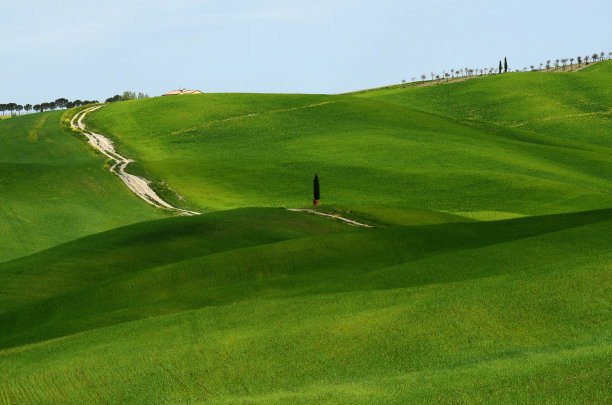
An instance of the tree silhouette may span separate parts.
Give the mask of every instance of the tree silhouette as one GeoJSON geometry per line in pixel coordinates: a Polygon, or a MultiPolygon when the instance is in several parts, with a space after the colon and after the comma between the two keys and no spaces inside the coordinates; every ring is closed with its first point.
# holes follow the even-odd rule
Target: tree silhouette
{"type": "Polygon", "coordinates": [[[585,55],[584,59],[585,63],[585,64],[589,64],[590,55],[589,57],[589,55],[585,55]]]}
{"type": "Polygon", "coordinates": [[[499,74],[501,74],[502,70],[502,63],[500,59],[499,64],[499,74]]]}
{"type": "Polygon", "coordinates": [[[572,57],[568,60],[570,60],[570,67],[574,66],[573,65],[574,58],[572,57]]]}
{"type": "Polygon", "coordinates": [[[508,58],[504,57],[504,73],[507,73],[508,68],[507,59],[508,58]]]}
{"type": "Polygon", "coordinates": [[[107,102],[108,103],[121,101],[121,96],[117,94],[112,97],[107,98],[105,102],[107,102]]]}
{"type": "Polygon", "coordinates": [[[427,75],[423,74],[421,76],[422,81],[425,81],[426,80],[426,76],[427,75]]]}
{"type": "Polygon", "coordinates": [[[582,58],[583,57],[579,56],[578,55],[577,60],[579,66],[579,68],[582,62],[582,58]]]}
{"type": "Polygon", "coordinates": [[[65,98],[60,98],[56,100],[55,99],[55,103],[57,107],[61,109],[65,108],[69,101],[65,98]]]}
{"type": "Polygon", "coordinates": [[[314,205],[318,205],[318,201],[320,198],[320,191],[318,175],[316,173],[314,178],[313,185],[313,193],[314,205]]]}

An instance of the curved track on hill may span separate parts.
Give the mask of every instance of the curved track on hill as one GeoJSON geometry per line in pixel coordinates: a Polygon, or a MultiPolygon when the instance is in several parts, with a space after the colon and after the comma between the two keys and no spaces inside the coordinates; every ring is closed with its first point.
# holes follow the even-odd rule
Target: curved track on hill
{"type": "Polygon", "coordinates": [[[327,218],[341,221],[353,226],[369,228],[373,228],[373,226],[363,223],[358,222],[338,215],[329,214],[317,211],[311,209],[293,208],[288,208],[287,211],[298,212],[302,212],[322,216],[327,218]]]}
{"type": "MultiPolygon", "coordinates": [[[[126,185],[131,190],[139,197],[148,203],[157,207],[178,212],[185,215],[200,215],[200,212],[181,209],[171,205],[158,196],[150,186],[150,181],[146,179],[126,172],[125,167],[134,160],[124,157],[115,150],[113,142],[103,135],[88,131],[83,121],[86,115],[103,107],[103,105],[100,105],[88,108],[76,114],[72,119],[70,123],[71,127],[81,131],[87,138],[89,143],[95,148],[107,157],[113,160],[114,164],[110,167],[110,172],[117,174],[126,185]]],[[[344,222],[353,226],[371,228],[372,226],[348,219],[337,215],[333,215],[307,209],[299,209],[291,208],[287,211],[309,213],[344,222]]]]}
{"type": "Polygon", "coordinates": [[[117,174],[126,185],[131,190],[139,197],[148,203],[157,207],[178,212],[185,215],[197,215],[202,214],[199,212],[186,210],[175,207],[171,205],[158,196],[150,186],[150,181],[141,177],[126,172],[125,167],[134,160],[125,157],[118,153],[115,149],[112,141],[103,135],[87,131],[83,120],[86,115],[102,107],[103,106],[95,106],[77,113],[71,120],[70,125],[74,128],[82,131],[84,135],[88,138],[89,143],[103,154],[115,162],[110,169],[111,172],[117,174]]]}

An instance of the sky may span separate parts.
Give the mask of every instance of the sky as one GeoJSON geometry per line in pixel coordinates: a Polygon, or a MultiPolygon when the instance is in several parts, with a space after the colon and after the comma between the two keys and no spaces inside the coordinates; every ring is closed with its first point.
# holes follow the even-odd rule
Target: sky
{"type": "Polygon", "coordinates": [[[198,89],[207,92],[319,93],[332,94],[392,84],[433,72],[467,67],[478,68],[497,66],[499,60],[507,57],[510,68],[514,69],[560,58],[612,51],[612,2],[608,0],[453,1],[363,0],[250,0],[169,0],[49,1],[29,0],[25,2],[0,0],[0,103],[34,104],[59,98],[101,100],[126,90],[157,95],[176,88],[198,89]]]}

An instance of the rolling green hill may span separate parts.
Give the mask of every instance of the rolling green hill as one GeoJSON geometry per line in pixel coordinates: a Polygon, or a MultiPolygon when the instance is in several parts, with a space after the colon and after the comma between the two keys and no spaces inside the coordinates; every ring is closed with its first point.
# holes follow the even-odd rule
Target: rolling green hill
{"type": "Polygon", "coordinates": [[[611,326],[609,299],[611,254],[609,236],[612,210],[482,222],[359,229],[312,216],[291,214],[277,209],[249,209],[204,216],[158,221],[109,232],[3,265],[0,271],[3,283],[40,285],[37,298],[6,294],[1,298],[15,308],[0,315],[0,356],[4,372],[0,388],[7,402],[151,402],[290,403],[333,402],[345,403],[493,401],[520,402],[562,401],[601,402],[608,398],[612,347],[608,334],[611,326]],[[77,264],[89,258],[106,271],[75,283],[71,266],[62,265],[68,255],[77,264]],[[169,252],[151,260],[142,254],[147,241],[156,244],[152,252],[169,252]],[[249,230],[234,227],[246,216],[259,218],[249,230]],[[32,275],[26,270],[37,261],[47,262],[47,269],[32,275]],[[58,284],[71,290],[44,299],[58,284]],[[119,253],[107,248],[121,244],[119,253]]]}
{"type": "Polygon", "coordinates": [[[227,95],[210,94],[183,98],[166,97],[108,105],[91,116],[91,125],[114,137],[128,154],[144,162],[149,177],[165,180],[195,207],[206,210],[253,206],[305,206],[309,201],[312,174],[320,174],[323,202],[357,209],[361,206],[413,208],[452,212],[479,217],[495,218],[605,208],[610,206],[612,185],[610,173],[609,116],[610,84],[611,62],[606,62],[577,73],[510,74],[447,85],[364,93],[357,96],[227,95]],[[530,124],[533,111],[549,109],[548,118],[575,113],[562,134],[551,120],[530,124]],[[581,96],[590,102],[572,103],[581,96]],[[487,116],[480,118],[476,111],[487,111],[487,116]]]}
{"type": "Polygon", "coordinates": [[[577,73],[512,73],[439,86],[374,90],[352,95],[211,94],[147,99],[110,104],[90,115],[87,125],[113,138],[122,154],[137,160],[130,170],[154,180],[156,189],[176,204],[206,212],[202,216],[178,217],[154,209],[130,193],[83,140],[59,129],[60,112],[0,121],[0,136],[10,144],[2,169],[24,179],[9,183],[3,174],[1,201],[13,208],[0,217],[0,226],[12,226],[0,264],[0,403],[574,403],[610,403],[612,374],[612,146],[610,142],[611,62],[602,62],[577,73]],[[309,206],[314,172],[321,178],[322,210],[341,213],[376,226],[370,229],[279,208],[309,206]],[[41,188],[53,203],[42,211],[33,190],[41,188]],[[27,137],[36,128],[47,128],[32,140],[27,137]]]}
{"type": "Polygon", "coordinates": [[[2,149],[0,156],[0,262],[35,252],[82,236],[149,219],[162,218],[167,214],[138,203],[138,199],[102,167],[103,162],[80,140],[64,132],[60,126],[61,111],[15,117],[0,121],[0,142],[2,149]]]}
{"type": "Polygon", "coordinates": [[[612,83],[609,78],[612,73],[612,62],[604,62],[596,64],[577,73],[515,73],[504,75],[495,75],[446,86],[433,86],[416,88],[406,91],[399,89],[364,92],[358,96],[384,101],[471,123],[492,124],[503,127],[510,134],[538,137],[543,142],[588,149],[589,145],[612,147],[612,140],[609,135],[609,129],[612,124],[612,108],[609,103],[612,96],[612,83]],[[576,143],[559,142],[567,139],[576,143]]]}

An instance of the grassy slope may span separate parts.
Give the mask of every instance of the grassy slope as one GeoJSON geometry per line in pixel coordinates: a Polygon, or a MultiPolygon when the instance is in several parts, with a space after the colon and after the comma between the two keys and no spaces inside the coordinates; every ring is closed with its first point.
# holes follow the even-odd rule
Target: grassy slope
{"type": "Polygon", "coordinates": [[[141,203],[128,191],[120,181],[109,174],[103,167],[104,161],[89,150],[83,142],[63,132],[59,124],[62,111],[10,118],[0,122],[0,143],[3,149],[0,158],[0,262],[38,251],[75,238],[147,219],[160,218],[165,215],[141,203]]]}
{"type": "MultiPolygon", "coordinates": [[[[58,336],[86,328],[210,305],[223,304],[250,296],[261,298],[265,295],[262,291],[247,292],[248,287],[238,295],[215,292],[210,288],[267,278],[291,276],[299,278],[287,286],[271,289],[276,294],[293,294],[294,287],[336,290],[339,280],[384,266],[400,264],[447,251],[484,246],[555,231],[608,218],[611,213],[599,212],[549,219],[540,216],[536,221],[528,218],[496,223],[441,224],[432,226],[383,228],[371,231],[360,230],[312,216],[292,214],[277,210],[252,209],[216,214],[200,218],[148,223],[98,235],[0,266],[0,281],[3,286],[0,297],[0,326],[4,333],[0,337],[0,347],[58,336]],[[352,232],[322,236],[320,234],[342,229],[352,232]],[[331,274],[322,276],[321,269],[326,269],[331,274]],[[22,285],[32,285],[27,291],[23,291],[22,285]]],[[[371,280],[367,285],[380,285],[381,280],[371,280]]],[[[361,288],[361,281],[352,287],[361,288]]]]}
{"type": "MultiPolygon", "coordinates": [[[[610,207],[609,147],[589,136],[582,139],[528,122],[528,108],[512,117],[473,117],[441,108],[454,100],[468,106],[475,94],[446,94],[453,85],[428,88],[430,95],[420,95],[421,89],[364,93],[358,96],[210,95],[143,100],[109,105],[92,116],[92,124],[118,139],[122,153],[145,162],[135,169],[166,181],[195,206],[213,210],[237,206],[307,205],[314,171],[322,177],[324,204],[388,226],[369,230],[278,209],[251,208],[137,224],[82,239],[0,265],[0,403],[80,402],[347,403],[566,402],[609,403],[612,354],[610,292],[612,210],[569,212],[610,207]],[[535,214],[539,216],[487,222],[466,222],[436,209],[489,219],[535,214]]],[[[567,93],[580,94],[574,78],[552,82],[542,73],[540,92],[569,85],[567,93]]],[[[491,79],[490,87],[516,88],[521,74],[469,81],[475,86],[491,79]]],[[[606,80],[595,67],[579,75],[606,80]]],[[[605,113],[587,115],[608,129],[605,113]]],[[[573,126],[591,128],[580,115],[571,120],[573,126]]],[[[610,99],[603,84],[599,100],[610,99]]],[[[533,83],[515,94],[533,90],[533,83]]]]}
{"type": "Polygon", "coordinates": [[[152,176],[166,180],[189,201],[199,208],[216,209],[244,206],[303,206],[308,204],[313,172],[321,176],[323,203],[350,207],[379,206],[451,211],[495,218],[605,208],[611,203],[610,148],[592,140],[597,136],[605,138],[610,116],[598,113],[610,97],[605,76],[611,64],[601,63],[593,70],[564,74],[511,75],[468,81],[452,85],[365,93],[358,96],[226,95],[205,95],[182,98],[161,98],[110,105],[95,113],[91,119],[92,125],[115,137],[129,154],[143,160],[152,176]],[[477,102],[482,111],[499,111],[500,121],[505,110],[516,110],[513,122],[520,123],[528,119],[532,111],[544,103],[553,115],[562,115],[578,109],[598,114],[574,117],[566,133],[558,135],[556,129],[502,126],[487,117],[465,121],[472,116],[470,104],[477,102]],[[581,97],[592,99],[572,109],[559,107],[546,96],[562,88],[569,104],[581,97]],[[593,119],[601,132],[576,140],[574,128],[594,128],[593,119]],[[502,88],[514,95],[514,101],[503,102],[496,99],[502,88]],[[442,111],[435,106],[449,106],[450,111],[442,111]],[[470,88],[462,93],[452,89],[470,88]],[[528,82],[522,88],[516,82],[528,82]],[[478,98],[475,93],[489,95],[478,98]]]}
{"type": "MultiPolygon", "coordinates": [[[[218,401],[222,403],[257,402],[342,402],[347,403],[447,401],[568,401],[599,402],[609,400],[610,358],[611,353],[609,291],[611,210],[483,223],[446,224],[414,227],[396,226],[366,231],[304,215],[258,209],[263,222],[272,221],[284,236],[267,239],[263,230],[262,244],[241,248],[242,242],[222,243],[225,250],[202,249],[203,255],[160,265],[141,266],[129,264],[99,283],[76,288],[70,293],[10,312],[2,317],[2,346],[22,346],[0,350],[3,375],[0,380],[1,398],[22,402],[153,402],[218,401]],[[71,326],[82,333],[28,345],[59,331],[64,336],[71,326]]],[[[153,239],[174,221],[150,228],[131,227],[130,238],[153,239]]],[[[189,236],[193,244],[209,245],[217,231],[209,228],[212,221],[189,236]]],[[[157,246],[172,251],[185,244],[184,236],[172,234],[157,246]]],[[[222,213],[227,225],[241,220],[242,211],[222,213]]],[[[50,269],[59,255],[50,253],[50,269]]],[[[111,244],[113,232],[105,235],[111,244]]],[[[179,219],[190,223],[200,219],[179,219]]]]}
{"type": "Polygon", "coordinates": [[[542,73],[536,72],[496,75],[451,85],[418,88],[407,91],[400,89],[373,91],[360,94],[361,97],[376,99],[473,123],[486,123],[526,130],[525,136],[529,136],[531,131],[547,137],[575,141],[576,143],[560,143],[568,146],[573,145],[589,149],[588,145],[612,147],[612,139],[609,135],[609,130],[612,125],[612,108],[609,103],[612,96],[612,62],[602,62],[576,73],[542,73]]]}
{"type": "MultiPolygon", "coordinates": [[[[95,235],[0,265],[0,335],[0,346],[6,346],[7,339],[24,343],[31,339],[38,340],[64,334],[85,328],[89,325],[98,326],[185,309],[181,302],[188,298],[177,293],[171,295],[167,309],[162,304],[142,311],[143,303],[138,301],[153,298],[163,301],[171,289],[171,277],[182,277],[175,281],[182,283],[186,281],[179,268],[209,257],[216,258],[218,265],[231,266],[224,252],[244,250],[248,247],[271,244],[287,240],[354,228],[344,224],[309,215],[298,215],[277,209],[244,209],[210,214],[204,216],[176,218],[141,223],[95,235]],[[129,308],[129,314],[123,316],[118,310],[129,308]],[[135,287],[139,292],[139,298],[133,297],[135,287]],[[151,280],[161,283],[151,286],[151,280]],[[90,320],[85,318],[85,314],[92,315],[90,320]],[[24,285],[30,286],[26,291],[24,285]]],[[[199,296],[200,305],[207,300],[206,296],[199,296]]],[[[193,289],[192,276],[189,285],[193,289]]]]}

